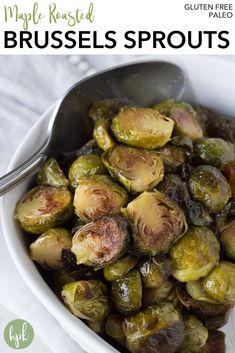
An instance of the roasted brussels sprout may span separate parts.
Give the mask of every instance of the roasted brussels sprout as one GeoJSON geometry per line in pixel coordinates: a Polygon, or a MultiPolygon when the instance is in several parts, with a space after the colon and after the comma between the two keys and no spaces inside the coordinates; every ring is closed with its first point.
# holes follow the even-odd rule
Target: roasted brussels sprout
{"type": "Polygon", "coordinates": [[[183,211],[162,193],[156,191],[154,192],[145,192],[141,194],[127,205],[123,212],[126,217],[130,221],[135,245],[141,252],[155,256],[156,254],[168,251],[170,247],[176,240],[180,238],[187,228],[187,225],[183,211]]]}
{"type": "Polygon", "coordinates": [[[153,108],[163,114],[164,114],[173,120],[175,124],[174,127],[175,134],[179,135],[186,136],[194,140],[203,136],[203,132],[201,127],[196,117],[196,113],[192,106],[183,102],[178,102],[172,99],[167,100],[162,102],[154,106],[153,108]]]}
{"type": "Polygon", "coordinates": [[[71,184],[73,188],[77,187],[81,178],[85,177],[85,178],[96,174],[105,174],[106,170],[99,156],[94,154],[88,154],[79,157],[73,162],[69,170],[69,179],[71,184]]]}
{"type": "Polygon", "coordinates": [[[186,161],[187,156],[183,148],[168,144],[163,147],[159,148],[156,152],[161,158],[163,162],[165,171],[168,172],[173,173],[178,171],[178,170],[186,161]]]}
{"type": "Polygon", "coordinates": [[[80,318],[92,321],[103,320],[108,315],[110,310],[110,306],[108,298],[108,292],[106,287],[104,283],[98,280],[86,280],[88,281],[80,280],[82,281],[73,282],[68,284],[63,287],[61,294],[63,300],[66,305],[74,315],[80,318]]]}
{"type": "Polygon", "coordinates": [[[73,210],[72,203],[72,195],[69,190],[63,187],[62,188],[58,188],[42,186],[37,186],[25,194],[19,202],[16,207],[15,218],[19,220],[22,228],[26,231],[30,233],[37,234],[41,234],[54,227],[57,227],[65,223],[72,215],[73,210]]]}
{"type": "Polygon", "coordinates": [[[47,269],[57,269],[61,268],[61,255],[62,249],[70,249],[72,244],[72,237],[66,229],[62,228],[55,228],[47,231],[38,237],[35,241],[30,244],[30,255],[31,259],[39,263],[43,267],[47,269]]]}
{"type": "Polygon", "coordinates": [[[197,139],[194,143],[194,152],[197,157],[198,157],[206,164],[212,165],[216,167],[221,167],[221,165],[229,163],[235,162],[235,149],[233,144],[224,140],[220,138],[200,138],[202,139],[197,139]]]}
{"type": "Polygon", "coordinates": [[[116,280],[112,282],[111,295],[114,304],[117,310],[122,314],[127,316],[135,314],[140,310],[142,303],[142,287],[140,274],[138,270],[133,270],[121,278],[116,280]]]}
{"type": "Polygon", "coordinates": [[[104,276],[107,281],[112,281],[118,279],[123,276],[127,274],[130,270],[131,271],[136,264],[137,263],[137,259],[131,255],[129,255],[121,259],[116,262],[109,265],[104,268],[103,272],[104,276]]]}
{"type": "Polygon", "coordinates": [[[126,222],[120,216],[110,217],[106,217],[104,216],[93,222],[87,224],[83,226],[77,231],[73,237],[71,250],[76,256],[77,265],[82,264],[99,268],[103,267],[112,262],[116,261],[123,253],[126,249],[128,240],[128,235],[126,222]]]}
{"type": "Polygon", "coordinates": [[[94,129],[93,132],[93,136],[97,143],[100,148],[105,151],[106,150],[115,146],[116,144],[114,140],[114,138],[111,131],[110,124],[108,120],[104,118],[99,118],[95,123],[94,129]]]}
{"type": "Polygon", "coordinates": [[[207,341],[208,337],[208,329],[203,325],[201,321],[196,318],[195,316],[189,315],[185,317],[184,316],[185,334],[184,339],[177,352],[180,353],[200,353],[202,348],[204,347],[207,341]]]}
{"type": "Polygon", "coordinates": [[[182,342],[184,337],[184,324],[181,316],[171,303],[159,303],[158,305],[154,305],[147,308],[140,312],[135,316],[124,319],[124,331],[127,341],[127,347],[131,353],[142,353],[146,352],[151,353],[174,353],[178,349],[182,342]]]}
{"type": "Polygon", "coordinates": [[[69,181],[68,180],[65,176],[58,163],[54,158],[50,158],[42,167],[39,171],[37,175],[37,183],[40,185],[56,187],[68,186],[69,185],[69,181]]]}
{"type": "Polygon", "coordinates": [[[167,300],[168,302],[168,297],[174,286],[173,282],[169,281],[165,281],[160,287],[156,288],[144,288],[143,291],[143,304],[146,308],[147,307],[154,304],[158,304],[159,302],[167,300]]]}
{"type": "Polygon", "coordinates": [[[151,259],[146,259],[141,262],[139,266],[139,268],[141,275],[143,284],[145,288],[157,288],[161,287],[164,282],[168,279],[171,273],[171,261],[167,258],[149,258],[151,259]]]}
{"type": "Polygon", "coordinates": [[[186,285],[186,288],[188,293],[192,298],[196,300],[205,302],[213,304],[218,304],[218,302],[212,298],[208,296],[208,295],[202,288],[201,284],[201,280],[197,280],[197,281],[188,282],[186,285]]]}
{"type": "Polygon", "coordinates": [[[155,151],[148,151],[122,145],[118,145],[112,149],[107,150],[103,155],[102,158],[104,164],[109,171],[112,177],[116,179],[130,192],[141,192],[152,189],[163,179],[164,173],[164,169],[163,164],[161,159],[155,151]]]}
{"type": "Polygon", "coordinates": [[[101,118],[104,118],[108,120],[112,119],[112,118],[118,114],[119,110],[123,107],[131,104],[131,102],[126,99],[123,99],[113,98],[111,99],[106,99],[95,101],[92,105],[89,111],[89,116],[94,120],[92,121],[96,121],[101,118]]]}
{"type": "Polygon", "coordinates": [[[117,341],[120,345],[124,346],[126,342],[126,338],[124,334],[123,325],[123,318],[117,315],[109,315],[107,318],[105,328],[105,332],[111,337],[117,341]]]}
{"type": "Polygon", "coordinates": [[[209,274],[209,275],[202,280],[202,289],[211,297],[221,303],[228,305],[235,305],[235,264],[225,261],[221,261],[209,274]]]}
{"type": "Polygon", "coordinates": [[[102,175],[95,175],[85,179],[81,179],[78,186],[75,191],[74,202],[75,212],[83,221],[95,220],[100,217],[106,215],[111,215],[119,213],[121,208],[126,205],[128,198],[126,191],[122,187],[110,180],[110,178],[102,175]]]}
{"type": "Polygon", "coordinates": [[[171,249],[170,253],[172,261],[172,274],[178,281],[183,282],[193,281],[197,280],[202,277],[205,277],[218,262],[219,260],[219,254],[220,248],[219,243],[216,237],[212,231],[205,227],[191,227],[187,232],[171,249]]]}
{"type": "Polygon", "coordinates": [[[220,241],[227,256],[234,260],[235,260],[235,220],[233,220],[225,226],[220,236],[220,241]]]}
{"type": "Polygon", "coordinates": [[[144,108],[128,107],[126,108],[122,108],[116,117],[113,119],[111,127],[114,134],[117,139],[121,142],[128,145],[141,148],[150,149],[155,149],[163,146],[170,140],[174,124],[173,120],[154,110],[149,108],[144,108]]]}
{"type": "Polygon", "coordinates": [[[213,331],[209,333],[208,339],[205,345],[200,353],[225,353],[226,349],[225,342],[225,335],[223,332],[219,331],[213,331]]]}
{"type": "Polygon", "coordinates": [[[194,169],[190,178],[190,189],[194,199],[200,202],[212,212],[217,213],[221,211],[224,208],[231,196],[231,190],[225,178],[219,170],[212,166],[199,166],[194,169]]]}

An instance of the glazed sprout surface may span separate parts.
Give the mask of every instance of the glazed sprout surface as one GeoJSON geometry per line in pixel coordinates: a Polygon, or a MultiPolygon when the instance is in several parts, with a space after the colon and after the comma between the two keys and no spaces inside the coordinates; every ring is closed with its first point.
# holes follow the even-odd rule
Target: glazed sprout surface
{"type": "Polygon", "coordinates": [[[69,310],[92,330],[123,353],[226,353],[225,335],[218,330],[226,324],[235,300],[235,119],[217,114],[207,108],[169,99],[149,107],[141,107],[125,98],[116,97],[94,102],[87,112],[87,119],[93,126],[93,130],[85,144],[73,151],[50,156],[30,184],[31,188],[20,199],[15,208],[15,219],[25,233],[25,241],[29,251],[29,256],[48,284],[69,310]]]}

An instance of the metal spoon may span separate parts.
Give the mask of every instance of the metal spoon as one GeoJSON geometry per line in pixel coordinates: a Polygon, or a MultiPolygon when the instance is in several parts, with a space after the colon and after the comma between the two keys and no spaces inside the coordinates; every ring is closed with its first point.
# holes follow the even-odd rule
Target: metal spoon
{"type": "Polygon", "coordinates": [[[89,108],[94,101],[106,98],[125,98],[135,103],[139,106],[150,106],[157,102],[167,98],[173,98],[178,99],[182,96],[185,86],[186,80],[184,72],[177,66],[168,62],[152,61],[148,62],[134,63],[110,69],[92,76],[75,84],[58,102],[49,121],[47,132],[43,146],[37,151],[26,161],[18,167],[1,178],[0,179],[0,196],[7,192],[13,187],[23,180],[34,175],[38,171],[49,155],[64,152],[69,152],[77,149],[88,140],[92,133],[92,126],[87,114],[89,108]]]}

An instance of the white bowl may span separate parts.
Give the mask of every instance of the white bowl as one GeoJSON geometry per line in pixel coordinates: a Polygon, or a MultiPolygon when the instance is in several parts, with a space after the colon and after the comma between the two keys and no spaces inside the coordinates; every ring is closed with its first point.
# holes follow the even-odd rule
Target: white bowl
{"type": "MultiPolygon", "coordinates": [[[[82,348],[88,352],[105,353],[117,352],[115,349],[88,328],[85,324],[70,313],[63,305],[44,281],[40,274],[33,263],[29,258],[27,249],[25,245],[23,233],[13,219],[14,211],[16,203],[25,191],[27,190],[28,182],[24,181],[1,198],[1,219],[4,235],[9,251],[18,270],[27,284],[35,295],[68,333],[82,348]]],[[[204,105],[222,113],[235,115],[234,83],[235,81],[235,64],[227,60],[216,57],[196,56],[163,56],[156,58],[159,60],[164,60],[178,64],[187,74],[189,83],[183,99],[204,105]]],[[[17,150],[10,163],[8,170],[11,170],[29,157],[32,151],[35,151],[43,143],[49,118],[53,109],[53,107],[42,116],[30,131],[17,150]]],[[[235,344],[235,311],[233,311],[228,324],[223,329],[226,333],[226,337],[227,353],[233,353],[235,344]]]]}

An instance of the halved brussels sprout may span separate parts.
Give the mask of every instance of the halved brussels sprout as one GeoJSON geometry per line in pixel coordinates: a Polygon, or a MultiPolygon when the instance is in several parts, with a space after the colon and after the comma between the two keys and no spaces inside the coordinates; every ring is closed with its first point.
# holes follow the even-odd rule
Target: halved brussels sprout
{"type": "Polygon", "coordinates": [[[172,261],[172,274],[178,281],[183,282],[195,281],[202,277],[205,277],[218,262],[219,258],[220,245],[216,237],[212,231],[205,227],[191,227],[187,232],[171,249],[170,253],[172,261]]]}
{"type": "Polygon", "coordinates": [[[224,332],[218,331],[211,331],[209,334],[208,339],[205,345],[200,353],[225,353],[226,351],[225,339],[225,335],[224,332]]]}
{"type": "Polygon", "coordinates": [[[192,298],[196,300],[205,302],[213,304],[219,304],[218,302],[209,296],[208,295],[202,288],[201,284],[201,280],[199,280],[195,281],[189,282],[186,284],[186,288],[188,293],[192,298]]]}
{"type": "Polygon", "coordinates": [[[127,205],[126,209],[122,210],[124,214],[130,222],[133,233],[133,237],[135,245],[141,252],[155,256],[157,253],[167,252],[172,244],[181,237],[187,228],[187,225],[183,211],[167,197],[162,193],[156,191],[154,192],[145,192],[141,194],[127,205]]]}
{"type": "Polygon", "coordinates": [[[116,117],[113,119],[111,127],[114,134],[117,139],[121,142],[128,145],[141,148],[150,149],[155,149],[163,146],[170,140],[174,124],[173,120],[154,110],[149,108],[144,108],[128,107],[126,108],[122,108],[116,117]]]}
{"type": "Polygon", "coordinates": [[[22,228],[26,231],[30,233],[37,234],[41,234],[52,228],[57,227],[67,222],[72,215],[73,210],[72,203],[72,195],[70,191],[64,187],[60,188],[49,187],[43,186],[37,186],[25,194],[17,204],[15,214],[15,218],[19,220],[22,228]]]}
{"type": "Polygon", "coordinates": [[[220,241],[227,256],[234,260],[235,260],[235,220],[233,220],[225,226],[220,236],[220,241]]]}
{"type": "Polygon", "coordinates": [[[104,164],[109,171],[112,177],[118,180],[130,192],[141,192],[152,189],[163,179],[164,173],[164,169],[163,164],[161,159],[155,151],[148,151],[122,145],[118,145],[112,149],[107,150],[102,156],[102,160],[104,164]]]}
{"type": "Polygon", "coordinates": [[[87,224],[83,226],[77,231],[73,237],[71,250],[76,256],[77,265],[82,264],[99,268],[103,267],[115,261],[123,254],[127,247],[128,239],[127,225],[124,219],[118,216],[113,217],[102,217],[95,221],[87,224]]]}
{"type": "Polygon", "coordinates": [[[168,99],[152,107],[156,110],[172,119],[175,123],[174,128],[175,133],[178,135],[186,136],[194,140],[203,136],[202,128],[197,120],[195,111],[192,106],[183,102],[179,102],[172,99],[168,99]]]}
{"type": "Polygon", "coordinates": [[[82,281],[73,282],[68,284],[63,287],[61,294],[63,300],[65,304],[70,310],[74,315],[82,319],[93,321],[102,320],[106,318],[110,310],[110,306],[107,289],[104,283],[98,280],[86,280],[88,281],[80,280],[82,281]]]}
{"type": "Polygon", "coordinates": [[[100,119],[96,120],[93,132],[93,136],[97,143],[100,148],[105,151],[106,150],[110,148],[115,146],[116,144],[113,137],[110,126],[110,122],[105,118],[98,118],[100,119]]]}
{"type": "Polygon", "coordinates": [[[68,186],[69,185],[69,181],[68,180],[65,176],[58,163],[55,158],[50,158],[42,167],[39,171],[37,175],[37,183],[40,185],[56,187],[68,186]]]}
{"type": "Polygon", "coordinates": [[[156,152],[161,158],[163,162],[165,171],[168,172],[173,173],[178,171],[178,170],[186,161],[187,156],[183,148],[168,144],[163,147],[159,148],[156,152]]]}
{"type": "Polygon", "coordinates": [[[106,99],[95,101],[92,105],[89,111],[89,116],[94,120],[92,121],[96,121],[101,118],[110,119],[117,115],[120,109],[125,106],[130,105],[130,101],[126,99],[114,98],[110,99],[106,99]]]}
{"type": "Polygon", "coordinates": [[[199,166],[194,169],[190,178],[190,189],[194,199],[198,201],[208,208],[211,212],[216,213],[220,212],[226,205],[231,196],[231,190],[225,178],[219,170],[212,166],[199,166]]]}
{"type": "Polygon", "coordinates": [[[106,322],[105,331],[108,335],[117,341],[120,345],[124,346],[126,342],[126,338],[124,334],[123,325],[123,318],[117,315],[109,315],[107,318],[106,322]]]}
{"type": "Polygon", "coordinates": [[[208,337],[208,329],[203,325],[201,321],[196,318],[195,316],[189,315],[185,317],[184,318],[185,334],[184,339],[177,352],[180,353],[200,353],[202,348],[204,347],[207,341],[208,337]]]}
{"type": "Polygon", "coordinates": [[[102,175],[95,175],[85,179],[79,180],[79,184],[75,191],[74,202],[75,212],[83,221],[95,220],[100,217],[106,215],[111,215],[120,213],[121,207],[125,206],[128,200],[128,196],[126,192],[122,187],[110,180],[110,178],[102,175]]]}
{"type": "Polygon", "coordinates": [[[209,275],[202,280],[202,287],[205,292],[210,296],[219,302],[228,305],[235,305],[235,264],[225,261],[221,261],[209,274],[209,275]]]}
{"type": "Polygon", "coordinates": [[[39,263],[43,267],[47,269],[61,269],[61,255],[62,249],[70,249],[72,244],[72,237],[66,229],[62,228],[55,228],[47,231],[38,237],[35,241],[30,244],[30,255],[31,259],[39,263]]]}
{"type": "Polygon", "coordinates": [[[112,282],[111,295],[112,300],[117,310],[122,314],[127,316],[132,315],[136,313],[140,310],[142,303],[142,287],[140,274],[138,270],[133,270],[121,278],[116,280],[112,282]]]}
{"type": "Polygon", "coordinates": [[[169,259],[165,258],[149,258],[151,259],[144,260],[140,263],[139,268],[141,274],[143,285],[146,288],[157,288],[161,287],[164,282],[168,279],[171,273],[171,262],[169,259]]]}
{"type": "Polygon", "coordinates": [[[87,154],[79,157],[73,162],[69,170],[69,174],[68,174],[70,182],[73,188],[77,187],[81,178],[90,176],[95,175],[105,174],[106,170],[99,156],[95,154],[87,154]]]}
{"type": "Polygon", "coordinates": [[[220,138],[200,138],[202,139],[197,139],[194,143],[194,151],[195,155],[201,159],[206,164],[212,165],[216,167],[220,167],[223,164],[234,162],[235,162],[235,149],[233,144],[224,140],[220,138]]]}
{"type": "Polygon", "coordinates": [[[127,341],[127,347],[131,353],[136,353],[146,352],[151,353],[157,352],[160,353],[175,353],[183,341],[184,335],[184,324],[181,316],[171,303],[159,303],[158,305],[154,305],[147,308],[138,313],[137,315],[124,320],[124,331],[127,341]]]}
{"type": "Polygon", "coordinates": [[[129,271],[133,269],[137,262],[137,259],[134,257],[130,255],[129,255],[121,259],[116,262],[109,265],[104,268],[103,272],[104,276],[107,281],[112,281],[122,277],[122,276],[126,275],[129,271]]]}
{"type": "Polygon", "coordinates": [[[143,304],[146,308],[147,307],[154,304],[158,304],[159,302],[167,300],[168,302],[168,296],[172,290],[174,286],[173,282],[169,281],[165,281],[160,287],[156,288],[145,288],[143,291],[143,304]]]}

